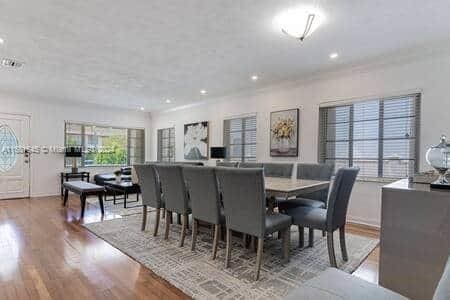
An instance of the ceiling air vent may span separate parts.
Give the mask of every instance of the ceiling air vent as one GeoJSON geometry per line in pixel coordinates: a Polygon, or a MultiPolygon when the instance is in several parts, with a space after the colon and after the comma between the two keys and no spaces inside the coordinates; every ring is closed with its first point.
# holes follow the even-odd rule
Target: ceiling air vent
{"type": "Polygon", "coordinates": [[[23,63],[14,59],[8,58],[2,58],[0,61],[0,65],[3,66],[12,68],[17,69],[23,66],[23,63]]]}

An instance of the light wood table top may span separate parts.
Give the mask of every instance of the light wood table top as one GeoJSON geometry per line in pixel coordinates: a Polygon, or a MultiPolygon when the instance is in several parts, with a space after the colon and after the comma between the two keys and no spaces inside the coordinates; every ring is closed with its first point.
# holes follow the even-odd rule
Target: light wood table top
{"type": "Polygon", "coordinates": [[[328,189],[330,181],[307,180],[305,179],[278,178],[272,177],[265,177],[265,185],[266,195],[271,198],[280,197],[288,198],[294,196],[299,196],[302,194],[306,194],[310,193],[324,189],[328,189]]]}

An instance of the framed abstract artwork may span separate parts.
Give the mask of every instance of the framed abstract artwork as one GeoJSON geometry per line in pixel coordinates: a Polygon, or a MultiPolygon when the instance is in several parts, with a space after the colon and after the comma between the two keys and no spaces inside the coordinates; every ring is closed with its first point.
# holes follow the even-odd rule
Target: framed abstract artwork
{"type": "Polygon", "coordinates": [[[209,138],[209,126],[207,121],[202,122],[198,122],[184,125],[184,159],[189,160],[208,160],[209,138]]]}
{"type": "Polygon", "coordinates": [[[270,156],[275,157],[297,157],[298,153],[299,109],[290,109],[281,111],[271,112],[270,119],[270,156]]]}

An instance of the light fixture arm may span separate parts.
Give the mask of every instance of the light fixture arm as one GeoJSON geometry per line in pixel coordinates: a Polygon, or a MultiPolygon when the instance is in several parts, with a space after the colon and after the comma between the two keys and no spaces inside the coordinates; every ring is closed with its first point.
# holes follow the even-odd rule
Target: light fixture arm
{"type": "Polygon", "coordinates": [[[301,41],[303,41],[306,37],[311,29],[315,16],[315,14],[309,14],[308,17],[306,24],[305,30],[303,34],[299,39],[301,41]]]}

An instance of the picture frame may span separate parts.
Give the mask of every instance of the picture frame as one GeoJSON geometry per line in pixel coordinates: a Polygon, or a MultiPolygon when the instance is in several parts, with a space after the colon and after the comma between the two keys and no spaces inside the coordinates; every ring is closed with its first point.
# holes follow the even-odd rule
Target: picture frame
{"type": "Polygon", "coordinates": [[[291,109],[271,112],[270,117],[270,157],[298,157],[299,131],[299,108],[291,109]]]}
{"type": "Polygon", "coordinates": [[[184,160],[207,160],[209,156],[209,121],[201,121],[203,122],[190,123],[184,125],[184,160]]]}

